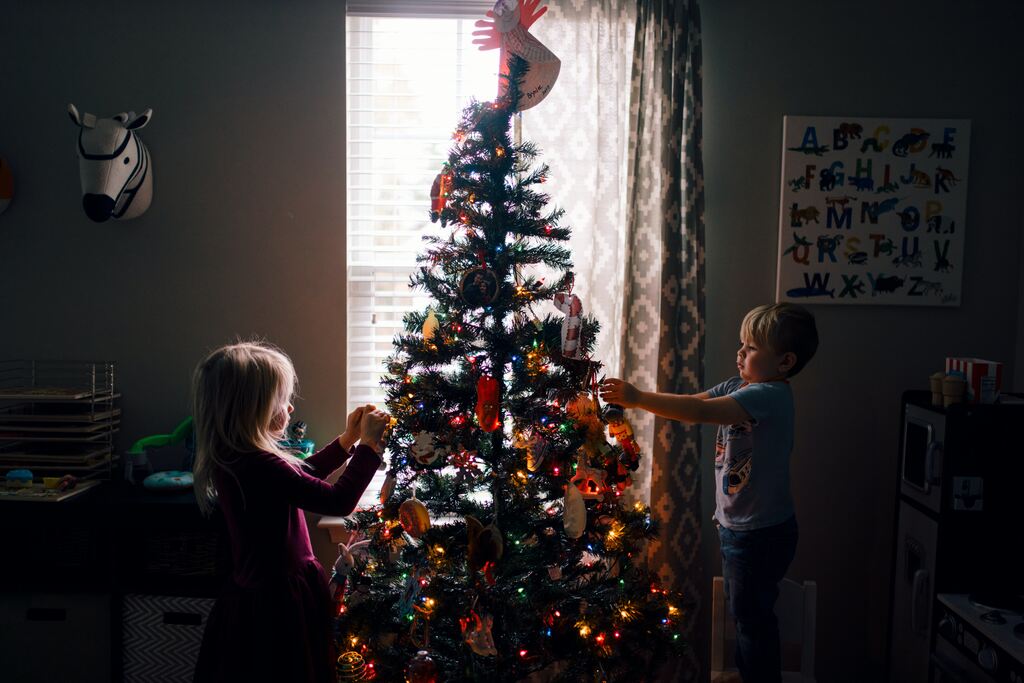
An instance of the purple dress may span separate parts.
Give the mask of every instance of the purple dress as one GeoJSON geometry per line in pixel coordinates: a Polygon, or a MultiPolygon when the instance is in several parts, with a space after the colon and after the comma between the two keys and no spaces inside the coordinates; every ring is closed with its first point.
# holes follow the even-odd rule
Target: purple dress
{"type": "Polygon", "coordinates": [[[215,471],[215,485],[230,540],[232,559],[232,572],[208,619],[195,672],[195,682],[260,681],[324,683],[335,680],[328,577],[314,555],[302,509],[316,513],[342,516],[350,514],[380,464],[380,458],[369,446],[359,445],[352,452],[352,460],[334,486],[323,480],[344,463],[348,455],[336,440],[305,461],[312,467],[299,471],[271,453],[246,453],[230,460],[228,467],[215,471]]]}

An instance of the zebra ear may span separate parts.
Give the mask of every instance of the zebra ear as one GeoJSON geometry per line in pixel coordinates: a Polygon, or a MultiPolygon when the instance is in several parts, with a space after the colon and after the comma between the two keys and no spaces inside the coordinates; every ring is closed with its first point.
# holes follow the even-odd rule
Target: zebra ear
{"type": "Polygon", "coordinates": [[[77,109],[73,104],[69,103],[68,108],[68,113],[72,121],[78,126],[84,128],[94,128],[96,120],[95,116],[86,112],[86,113],[80,115],[77,109]]]}
{"type": "Polygon", "coordinates": [[[148,123],[152,116],[152,108],[147,108],[146,110],[136,117],[125,124],[125,127],[130,130],[135,130],[140,129],[148,123]]]}

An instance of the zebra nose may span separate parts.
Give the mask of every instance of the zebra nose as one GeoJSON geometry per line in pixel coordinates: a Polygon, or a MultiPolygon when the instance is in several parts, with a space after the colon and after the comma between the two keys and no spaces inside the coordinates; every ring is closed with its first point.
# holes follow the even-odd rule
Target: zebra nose
{"type": "Polygon", "coordinates": [[[110,218],[112,212],[115,204],[114,200],[110,196],[99,194],[85,194],[83,197],[83,207],[88,218],[96,222],[103,222],[110,218]]]}

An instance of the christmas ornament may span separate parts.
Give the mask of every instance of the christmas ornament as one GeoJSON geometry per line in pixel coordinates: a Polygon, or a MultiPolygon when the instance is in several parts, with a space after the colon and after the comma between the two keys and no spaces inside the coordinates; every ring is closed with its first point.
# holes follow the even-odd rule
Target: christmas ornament
{"type": "MultiPolygon", "coordinates": [[[[431,203],[430,218],[432,222],[436,222],[445,208],[448,195],[450,191],[453,177],[447,168],[435,177],[430,191],[431,203]]],[[[444,220],[441,225],[445,225],[444,220]]]]}
{"type": "Polygon", "coordinates": [[[578,488],[571,483],[566,485],[566,492],[563,504],[563,523],[566,536],[571,539],[577,539],[583,534],[586,524],[586,508],[584,500],[578,488]]]}
{"type": "Polygon", "coordinates": [[[570,484],[578,490],[582,498],[586,500],[594,500],[603,499],[608,489],[606,482],[607,472],[601,469],[591,468],[582,457],[578,463],[576,473],[570,480],[570,484]]]}
{"type": "Polygon", "coordinates": [[[406,671],[406,678],[409,683],[437,683],[439,674],[437,666],[426,650],[420,650],[410,661],[406,671]]]}
{"type": "Polygon", "coordinates": [[[566,412],[574,421],[577,425],[585,430],[585,439],[582,449],[588,458],[598,459],[610,450],[605,438],[604,426],[600,419],[596,402],[589,393],[580,393],[566,403],[566,412]]]}
{"type": "Polygon", "coordinates": [[[431,525],[428,510],[422,502],[415,498],[415,493],[413,497],[404,501],[399,507],[399,519],[403,528],[408,534],[414,538],[418,538],[429,529],[431,525]]]}
{"type": "Polygon", "coordinates": [[[488,657],[496,656],[497,652],[491,631],[493,624],[493,616],[486,614],[481,617],[475,610],[471,610],[469,617],[459,618],[464,641],[476,655],[488,657]]]}
{"type": "Polygon", "coordinates": [[[412,569],[409,573],[399,601],[399,613],[404,617],[411,615],[413,611],[413,605],[420,596],[423,585],[422,580],[426,575],[426,568],[417,568],[412,569]]]}
{"type": "Polygon", "coordinates": [[[485,527],[475,517],[467,515],[465,519],[467,528],[468,544],[467,561],[471,574],[483,569],[487,582],[494,585],[493,567],[503,554],[503,540],[500,530],[493,522],[485,527]]]}
{"type": "Polygon", "coordinates": [[[582,323],[581,318],[582,304],[579,298],[575,295],[560,292],[555,294],[553,300],[555,307],[566,316],[562,321],[561,334],[562,355],[568,358],[576,358],[579,350],[579,339],[582,323]]]}
{"type": "Polygon", "coordinates": [[[491,432],[502,426],[499,418],[500,408],[499,390],[501,385],[495,378],[489,375],[481,375],[477,383],[477,400],[476,413],[480,428],[486,432],[491,432]]]}
{"type": "Polygon", "coordinates": [[[367,675],[367,668],[364,659],[361,654],[353,651],[348,651],[339,656],[336,662],[336,672],[338,681],[357,681],[368,680],[367,675]]]}
{"type": "Polygon", "coordinates": [[[422,334],[425,345],[426,344],[430,343],[439,328],[439,322],[433,310],[434,309],[428,309],[428,315],[425,320],[422,329],[422,334]]]}
{"type": "Polygon", "coordinates": [[[460,281],[459,290],[461,298],[470,306],[476,308],[487,306],[491,304],[497,299],[500,289],[500,285],[497,275],[494,271],[482,266],[477,266],[466,272],[460,281]]]}
{"type": "Polygon", "coordinates": [[[334,564],[331,578],[329,584],[329,588],[335,616],[339,615],[343,612],[345,591],[348,577],[354,566],[354,551],[369,545],[369,540],[354,540],[358,537],[353,536],[349,544],[339,543],[339,555],[334,564]]]}
{"type": "Polygon", "coordinates": [[[449,454],[450,450],[446,445],[438,443],[435,434],[431,432],[424,431],[418,432],[414,435],[414,442],[410,448],[414,459],[419,463],[423,465],[428,465],[433,463],[439,456],[449,454]]]}
{"type": "Polygon", "coordinates": [[[394,492],[397,481],[395,474],[388,474],[379,492],[379,502],[383,505],[391,496],[394,492]]]}
{"type": "Polygon", "coordinates": [[[557,79],[560,69],[560,61],[552,52],[528,32],[529,27],[546,12],[546,7],[536,11],[539,1],[499,0],[487,14],[493,21],[479,20],[475,25],[486,30],[473,32],[475,36],[483,36],[474,40],[482,51],[501,47],[501,76],[499,80],[499,100],[507,95],[511,59],[517,55],[530,65],[520,85],[520,97],[513,107],[521,111],[535,106],[547,96],[557,79]]]}
{"type": "Polygon", "coordinates": [[[605,416],[608,423],[608,432],[623,449],[620,458],[622,465],[632,471],[637,470],[639,466],[640,452],[639,446],[636,442],[631,424],[625,416],[623,407],[616,404],[608,404],[605,412],[605,416]]]}

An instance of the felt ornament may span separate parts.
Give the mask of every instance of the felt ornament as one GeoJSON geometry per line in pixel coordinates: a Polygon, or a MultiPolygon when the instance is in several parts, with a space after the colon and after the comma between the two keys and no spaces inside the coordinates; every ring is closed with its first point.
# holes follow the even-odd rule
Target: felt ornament
{"type": "Polygon", "coordinates": [[[446,446],[437,442],[435,433],[422,431],[414,434],[414,441],[410,449],[415,460],[422,465],[431,465],[439,456],[448,454],[449,450],[446,446]]]}
{"type": "Polygon", "coordinates": [[[486,614],[481,617],[475,610],[471,610],[469,616],[460,618],[460,625],[464,641],[470,648],[473,653],[479,656],[492,657],[498,655],[491,632],[493,625],[493,616],[486,614]]]}
{"type": "Polygon", "coordinates": [[[493,522],[485,527],[475,517],[467,515],[465,518],[467,529],[468,544],[467,563],[471,573],[475,575],[476,571],[483,570],[488,583],[495,584],[492,570],[496,562],[503,556],[503,540],[500,530],[493,522]]]}
{"type": "Polygon", "coordinates": [[[412,498],[403,501],[399,507],[399,519],[404,531],[414,538],[418,538],[430,528],[431,524],[428,510],[422,502],[415,498],[415,493],[412,498]]]}
{"type": "Polygon", "coordinates": [[[430,218],[432,222],[436,222],[446,206],[447,198],[451,188],[452,179],[452,175],[447,169],[437,174],[433,182],[430,193],[431,201],[430,218]]]}
{"type": "Polygon", "coordinates": [[[74,104],[69,104],[67,109],[72,122],[79,128],[78,149],[82,202],[86,214],[92,221],[101,222],[111,219],[131,219],[144,213],[150,205],[152,197],[153,174],[149,152],[136,133],[152,119],[152,108],[138,115],[133,112],[122,112],[110,118],[98,118],[89,112],[80,114],[74,104]]]}
{"type": "Polygon", "coordinates": [[[8,163],[2,158],[0,158],[0,215],[4,212],[12,200],[14,193],[14,181],[12,172],[8,163]]]}
{"type": "Polygon", "coordinates": [[[354,552],[369,545],[369,540],[358,540],[358,537],[352,537],[349,544],[339,543],[339,555],[334,564],[331,578],[329,584],[329,588],[335,616],[340,615],[343,611],[345,591],[348,577],[354,567],[355,562],[354,552]]]}
{"type": "Polygon", "coordinates": [[[577,539],[582,536],[586,525],[586,508],[584,500],[577,487],[570,483],[566,485],[566,491],[563,504],[563,523],[566,536],[571,539],[577,539]]]}
{"type": "Polygon", "coordinates": [[[609,404],[605,412],[605,416],[608,423],[608,432],[622,448],[622,453],[619,461],[632,472],[639,468],[640,448],[636,441],[632,427],[629,421],[625,416],[623,407],[616,404],[609,404]]]}
{"type": "Polygon", "coordinates": [[[428,308],[429,312],[424,322],[422,329],[423,340],[425,344],[430,343],[436,334],[439,327],[439,322],[433,310],[428,308]]]}
{"type": "Polygon", "coordinates": [[[501,47],[498,99],[504,98],[507,93],[511,59],[516,56],[525,60],[529,67],[521,82],[518,102],[512,103],[513,107],[521,111],[535,106],[547,96],[557,79],[560,69],[560,61],[552,52],[528,32],[529,27],[546,12],[546,8],[536,10],[540,0],[499,0],[487,14],[493,21],[479,20],[475,25],[485,30],[473,32],[475,36],[483,36],[474,40],[482,51],[501,47]]]}
{"type": "Polygon", "coordinates": [[[582,323],[581,317],[582,309],[582,303],[577,296],[569,293],[559,292],[554,295],[553,302],[556,308],[565,315],[561,328],[561,339],[562,355],[567,358],[576,358],[579,351],[579,340],[582,323]]]}
{"type": "Polygon", "coordinates": [[[477,383],[477,398],[476,413],[480,428],[485,432],[491,432],[501,427],[500,414],[500,401],[499,394],[500,384],[495,378],[489,375],[481,375],[477,383]]]}
{"type": "Polygon", "coordinates": [[[570,480],[570,484],[578,490],[582,498],[586,500],[596,500],[603,499],[608,489],[606,481],[607,473],[604,469],[591,468],[582,457],[578,463],[576,472],[570,480]]]}
{"type": "Polygon", "coordinates": [[[383,506],[394,492],[397,481],[395,474],[388,474],[379,492],[379,501],[383,506]]]}

